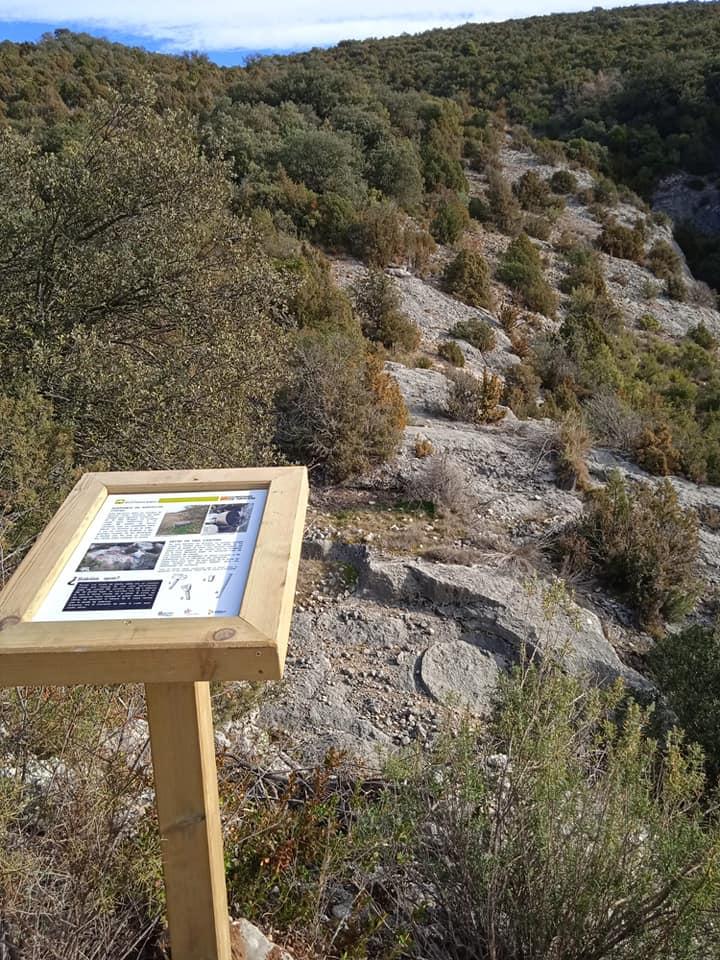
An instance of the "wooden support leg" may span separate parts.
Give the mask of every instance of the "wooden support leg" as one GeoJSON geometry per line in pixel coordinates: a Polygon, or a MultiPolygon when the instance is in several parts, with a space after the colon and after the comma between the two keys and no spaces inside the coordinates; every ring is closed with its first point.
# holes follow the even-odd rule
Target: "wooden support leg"
{"type": "Polygon", "coordinates": [[[172,960],[230,960],[229,925],[209,683],[205,682],[145,684],[153,761],[157,808],[161,837],[172,960]]]}

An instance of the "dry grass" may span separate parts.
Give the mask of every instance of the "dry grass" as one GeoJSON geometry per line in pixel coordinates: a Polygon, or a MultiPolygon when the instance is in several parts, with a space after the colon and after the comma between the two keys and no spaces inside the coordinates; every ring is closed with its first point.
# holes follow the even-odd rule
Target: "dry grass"
{"type": "Polygon", "coordinates": [[[150,957],[145,951],[156,940],[161,924],[159,843],[156,835],[141,687],[85,688],[2,691],[0,810],[0,955],[9,960],[99,960],[150,957]]]}
{"type": "Polygon", "coordinates": [[[591,485],[590,477],[586,462],[586,458],[591,446],[591,438],[582,415],[572,411],[566,415],[561,424],[555,441],[556,463],[556,471],[560,485],[567,489],[585,492],[590,489],[591,485]]]}

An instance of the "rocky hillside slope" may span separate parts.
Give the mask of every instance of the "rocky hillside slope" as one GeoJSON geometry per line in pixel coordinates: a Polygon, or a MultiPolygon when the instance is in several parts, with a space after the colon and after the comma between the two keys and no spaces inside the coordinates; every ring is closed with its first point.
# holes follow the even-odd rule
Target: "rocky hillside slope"
{"type": "MultiPolygon", "coordinates": [[[[392,463],[357,484],[313,492],[285,681],[261,699],[250,731],[245,722],[224,726],[219,737],[227,747],[240,736],[310,760],[335,747],[372,764],[389,749],[432,740],[447,711],[467,709],[481,715],[489,709],[497,679],[525,651],[559,653],[569,671],[604,678],[622,677],[643,691],[651,687],[636,669],[650,639],[636,628],[628,610],[591,580],[574,583],[574,599],[564,596],[544,550],[552,535],[583,511],[582,493],[559,488],[552,455],[559,425],[552,419],[518,419],[508,408],[500,422],[484,426],[450,421],[444,413],[450,367],[436,355],[454,323],[480,317],[496,330],[497,345],[485,354],[459,339],[468,370],[479,375],[487,368],[501,376],[520,361],[496,314],[468,306],[444,292],[436,276],[420,277],[401,265],[386,271],[401,296],[404,311],[420,327],[426,369],[391,360],[386,366],[399,385],[410,413],[402,448],[392,463]],[[462,523],[454,515],[434,516],[408,503],[421,478],[440,463],[466,505],[462,523]]],[[[650,311],[670,341],[699,324],[720,335],[720,314],[710,306],[676,302],[661,294],[651,271],[637,263],[601,254],[607,285],[631,329],[650,311]]],[[[552,242],[562,233],[594,241],[602,227],[586,204],[570,198],[547,241],[535,241],[545,259],[547,273],[557,287],[564,270],[552,242]]],[[[594,447],[587,458],[592,481],[601,485],[612,468],[626,476],[659,482],[609,448],[594,447]]],[[[701,573],[709,593],[720,581],[720,533],[701,528],[701,573]]],[[[682,505],[720,511],[720,489],[672,477],[682,505]]],[[[531,168],[546,178],[554,171],[529,152],[508,145],[502,156],[503,173],[513,181],[531,168]]],[[[493,266],[510,241],[507,237],[474,223],[462,242],[479,247],[493,266]]],[[[340,258],[333,263],[337,282],[348,289],[367,269],[359,262],[340,258]]],[[[622,202],[614,212],[620,221],[632,224],[639,211],[622,202]]],[[[647,242],[672,239],[669,226],[654,224],[647,242]]],[[[471,173],[473,195],[483,196],[484,179],[471,173]]],[[[510,291],[496,283],[496,302],[508,301],[510,291]]],[[[438,248],[436,267],[452,257],[450,249],[438,248]]],[[[575,171],[581,186],[590,186],[590,174],[575,171]]],[[[552,329],[558,323],[538,316],[538,323],[552,329]]]]}

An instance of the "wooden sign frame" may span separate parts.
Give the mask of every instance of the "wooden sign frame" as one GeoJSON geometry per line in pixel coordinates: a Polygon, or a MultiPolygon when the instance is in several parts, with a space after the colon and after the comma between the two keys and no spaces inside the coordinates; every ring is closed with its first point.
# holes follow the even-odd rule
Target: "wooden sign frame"
{"type": "Polygon", "coordinates": [[[111,684],[125,682],[171,682],[217,680],[279,680],[283,671],[308,490],[307,473],[304,466],[242,469],[154,472],[90,473],[82,477],[0,595],[0,686],[33,685],[111,684]],[[55,622],[31,620],[57,577],[109,495],[118,494],[236,490],[266,488],[267,499],[241,608],[237,617],[177,617],[166,620],[139,619],[55,622]]]}
{"type": "Polygon", "coordinates": [[[127,473],[90,473],[80,480],[0,595],[0,686],[145,683],[170,937],[173,960],[231,960],[231,950],[209,680],[275,680],[283,674],[308,494],[307,470],[302,467],[270,468],[127,473]],[[107,499],[113,495],[239,491],[265,489],[265,504],[239,612],[236,617],[175,617],[167,619],[32,620],[107,499]]]}

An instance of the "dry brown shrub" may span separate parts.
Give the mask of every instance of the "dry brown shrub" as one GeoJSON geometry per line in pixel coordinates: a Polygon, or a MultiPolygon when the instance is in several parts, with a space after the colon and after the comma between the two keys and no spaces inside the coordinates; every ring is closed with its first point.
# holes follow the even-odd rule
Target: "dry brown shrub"
{"type": "Polygon", "coordinates": [[[678,472],[681,464],[681,455],[674,445],[672,431],[667,423],[662,423],[652,427],[648,426],[642,432],[637,442],[635,452],[637,463],[651,474],[662,476],[667,476],[678,472]]]}
{"type": "Polygon", "coordinates": [[[513,329],[509,335],[513,352],[522,359],[527,358],[531,350],[530,341],[524,329],[513,329]]]}
{"type": "Polygon", "coordinates": [[[565,416],[559,428],[555,443],[557,477],[560,485],[571,490],[587,491],[591,485],[590,477],[586,462],[586,458],[591,446],[591,438],[583,417],[576,411],[570,411],[565,416]]]}
{"type": "Polygon", "coordinates": [[[434,450],[433,445],[429,439],[418,437],[415,442],[414,448],[415,456],[418,458],[423,459],[433,454],[434,450]]]}
{"type": "Polygon", "coordinates": [[[449,513],[464,515],[471,511],[475,501],[470,488],[468,478],[462,465],[457,460],[445,454],[430,459],[421,473],[410,482],[407,495],[413,500],[431,503],[437,513],[443,515],[449,513]]]}
{"type": "Polygon", "coordinates": [[[498,318],[503,329],[508,336],[512,336],[511,335],[523,318],[523,314],[519,307],[509,301],[505,301],[498,310],[498,318]]]}
{"type": "Polygon", "coordinates": [[[696,305],[706,307],[713,309],[717,309],[717,294],[706,282],[694,280],[688,284],[688,301],[696,305]]]}
{"type": "Polygon", "coordinates": [[[604,392],[596,395],[589,400],[585,407],[587,419],[594,435],[604,443],[621,452],[628,453],[634,451],[644,427],[642,416],[628,406],[614,393],[604,392]]]}
{"type": "Polygon", "coordinates": [[[503,384],[499,377],[484,368],[482,380],[461,370],[453,371],[449,377],[450,383],[450,391],[447,406],[447,413],[454,419],[479,424],[493,423],[503,418],[505,411],[499,406],[503,390],[503,384]]]}

